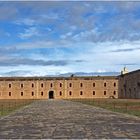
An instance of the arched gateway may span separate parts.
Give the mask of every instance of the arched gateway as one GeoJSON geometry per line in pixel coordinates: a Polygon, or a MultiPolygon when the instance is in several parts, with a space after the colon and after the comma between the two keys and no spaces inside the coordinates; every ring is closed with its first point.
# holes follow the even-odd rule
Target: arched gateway
{"type": "Polygon", "coordinates": [[[54,91],[49,91],[49,99],[54,99],[54,91]]]}

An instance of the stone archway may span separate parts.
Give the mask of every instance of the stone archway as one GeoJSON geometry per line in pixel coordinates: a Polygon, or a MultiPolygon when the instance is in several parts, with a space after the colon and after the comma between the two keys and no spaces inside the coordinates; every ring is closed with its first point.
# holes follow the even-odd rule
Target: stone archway
{"type": "Polygon", "coordinates": [[[49,91],[49,99],[54,99],[54,91],[49,91]]]}

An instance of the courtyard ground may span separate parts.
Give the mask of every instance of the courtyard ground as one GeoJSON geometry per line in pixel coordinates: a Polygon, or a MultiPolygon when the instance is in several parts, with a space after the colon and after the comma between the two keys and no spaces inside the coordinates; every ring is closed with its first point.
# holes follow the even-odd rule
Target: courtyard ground
{"type": "Polygon", "coordinates": [[[77,102],[68,101],[64,100],[39,100],[41,101],[36,101],[13,113],[0,119],[0,139],[10,139],[14,138],[19,139],[24,138],[28,139],[29,138],[35,139],[52,138],[60,138],[67,139],[65,138],[77,139],[81,139],[85,138],[89,139],[96,138],[102,139],[100,138],[124,139],[140,139],[140,118],[124,114],[112,112],[107,110],[77,102]]]}

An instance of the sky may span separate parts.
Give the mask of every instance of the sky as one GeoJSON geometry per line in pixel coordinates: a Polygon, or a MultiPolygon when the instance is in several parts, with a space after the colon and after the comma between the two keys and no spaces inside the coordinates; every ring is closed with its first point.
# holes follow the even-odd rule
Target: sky
{"type": "Polygon", "coordinates": [[[125,65],[129,71],[140,69],[140,2],[115,2],[108,1],[104,2],[86,1],[41,1],[43,2],[35,1],[10,1],[12,2],[4,1],[0,1],[0,76],[33,76],[56,75],[71,72],[73,73],[78,72],[120,72],[125,65]]]}

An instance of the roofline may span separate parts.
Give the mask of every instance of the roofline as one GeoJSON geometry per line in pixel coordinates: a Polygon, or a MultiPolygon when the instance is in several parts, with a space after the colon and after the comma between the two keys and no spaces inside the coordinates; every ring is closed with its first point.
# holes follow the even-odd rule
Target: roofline
{"type": "Polygon", "coordinates": [[[75,76],[73,77],[0,77],[0,81],[5,80],[80,80],[78,79],[85,80],[100,79],[104,80],[102,79],[118,79],[118,76],[75,76]]]}
{"type": "Polygon", "coordinates": [[[119,75],[120,76],[124,76],[132,74],[139,72],[140,72],[140,69],[134,71],[132,71],[125,74],[119,75]]]}

